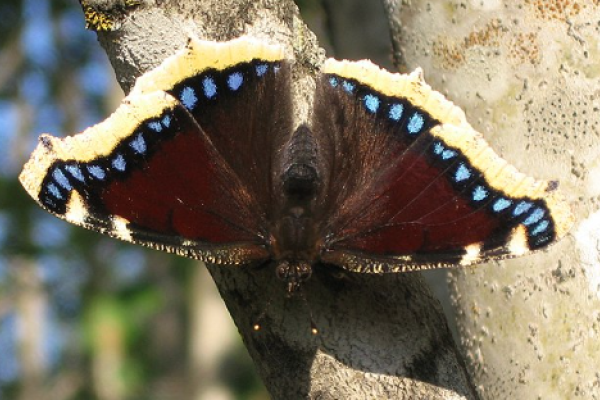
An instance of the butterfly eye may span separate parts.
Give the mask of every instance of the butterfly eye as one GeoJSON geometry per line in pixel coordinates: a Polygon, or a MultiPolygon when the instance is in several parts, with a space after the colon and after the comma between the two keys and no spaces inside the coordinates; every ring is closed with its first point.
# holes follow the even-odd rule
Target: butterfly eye
{"type": "Polygon", "coordinates": [[[285,261],[283,261],[277,265],[275,272],[278,279],[285,282],[288,281],[290,274],[290,266],[289,262],[285,261]]]}
{"type": "Polygon", "coordinates": [[[307,280],[311,277],[312,273],[312,267],[307,263],[300,263],[295,269],[295,274],[297,277],[298,281],[303,282],[307,280]]]}

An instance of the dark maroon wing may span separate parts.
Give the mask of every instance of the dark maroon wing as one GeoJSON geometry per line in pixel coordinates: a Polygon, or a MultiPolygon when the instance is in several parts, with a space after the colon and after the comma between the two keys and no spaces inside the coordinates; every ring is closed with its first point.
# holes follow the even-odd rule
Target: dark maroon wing
{"type": "Polygon", "coordinates": [[[545,247],[566,233],[571,221],[569,209],[553,189],[555,185],[534,180],[519,173],[493,152],[481,137],[466,122],[462,112],[423,82],[419,72],[409,75],[391,74],[367,62],[350,63],[328,60],[317,84],[313,130],[319,144],[325,186],[319,201],[322,260],[359,272],[390,272],[456,265],[465,265],[490,259],[508,257],[545,247]]]}
{"type": "Polygon", "coordinates": [[[130,95],[113,115],[103,122],[76,136],[62,140],[44,136],[21,176],[24,186],[41,205],[52,213],[73,223],[129,241],[215,263],[239,264],[269,258],[269,213],[279,202],[277,194],[271,191],[273,165],[278,163],[277,151],[291,131],[291,106],[289,102],[289,74],[277,51],[253,41],[239,40],[226,44],[192,41],[186,49],[140,79],[130,95]]]}

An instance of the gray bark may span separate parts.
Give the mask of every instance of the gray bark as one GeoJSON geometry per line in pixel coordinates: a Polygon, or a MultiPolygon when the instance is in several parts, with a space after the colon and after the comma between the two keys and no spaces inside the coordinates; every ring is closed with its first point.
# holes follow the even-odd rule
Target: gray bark
{"type": "Polygon", "coordinates": [[[600,84],[598,38],[600,8],[592,2],[520,1],[515,0],[449,1],[418,1],[384,0],[394,35],[395,60],[411,68],[422,66],[427,81],[464,109],[471,124],[483,133],[494,149],[523,172],[539,178],[559,180],[561,189],[568,194],[577,219],[572,234],[545,252],[518,259],[454,271],[451,276],[452,295],[464,354],[479,394],[486,399],[533,399],[600,398],[600,377],[596,369],[600,361],[599,321],[600,297],[600,229],[598,161],[600,157],[600,126],[598,117],[600,84]]]}
{"type": "MultiPolygon", "coordinates": [[[[418,274],[375,276],[349,275],[337,278],[319,272],[306,286],[306,303],[299,296],[286,300],[283,285],[270,269],[208,267],[267,388],[275,399],[317,398],[324,399],[394,398],[401,399],[444,399],[475,398],[460,358],[457,354],[440,306],[418,274]],[[263,310],[262,331],[254,332],[251,327],[263,310]],[[320,333],[314,337],[310,332],[311,313],[320,333]]],[[[290,57],[296,59],[294,93],[298,106],[296,119],[307,119],[315,73],[324,56],[314,37],[301,20],[295,5],[290,1],[282,0],[240,1],[192,1],[148,2],[119,17],[118,26],[113,32],[99,32],[99,39],[107,52],[122,86],[127,92],[137,76],[154,67],[184,44],[191,32],[203,39],[224,40],[248,34],[285,46],[290,57]]]]}

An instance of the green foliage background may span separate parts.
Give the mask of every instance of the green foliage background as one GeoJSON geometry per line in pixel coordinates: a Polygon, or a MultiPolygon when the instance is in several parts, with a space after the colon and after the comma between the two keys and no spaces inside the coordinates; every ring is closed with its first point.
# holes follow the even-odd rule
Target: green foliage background
{"type": "Polygon", "coordinates": [[[76,0],[3,0],[0,4],[0,187],[0,399],[90,400],[153,399],[266,399],[264,390],[254,374],[253,367],[230,322],[224,343],[203,337],[203,330],[210,330],[212,321],[201,315],[214,315],[205,308],[217,303],[215,312],[228,318],[209,278],[198,263],[119,242],[68,224],[44,212],[30,199],[16,179],[41,133],[48,132],[58,136],[78,132],[101,120],[113,110],[122,96],[104,52],[97,43],[95,33],[85,30],[82,10],[76,0]],[[199,345],[207,346],[206,353],[218,353],[208,361],[203,360],[203,350],[199,345]],[[205,280],[203,293],[198,293],[197,279],[205,280]]]}

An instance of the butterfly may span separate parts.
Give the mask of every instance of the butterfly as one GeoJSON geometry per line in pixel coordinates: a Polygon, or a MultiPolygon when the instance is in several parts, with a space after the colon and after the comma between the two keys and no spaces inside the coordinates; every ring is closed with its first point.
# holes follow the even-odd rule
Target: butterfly
{"type": "Polygon", "coordinates": [[[294,62],[286,58],[283,49],[245,36],[231,41],[219,43],[190,38],[187,46],[138,79],[129,95],[109,118],[79,134],[61,139],[44,134],[20,176],[24,188],[44,209],[69,222],[120,239],[215,264],[228,265],[270,265],[292,295],[309,279],[316,264],[333,265],[356,273],[385,273],[468,265],[494,259],[513,257],[544,248],[566,234],[573,219],[554,182],[539,181],[524,175],[498,156],[467,122],[463,112],[424,82],[420,69],[408,75],[388,72],[367,61],[352,62],[327,59],[315,75],[314,99],[307,117],[299,117],[294,99],[294,62]]]}

